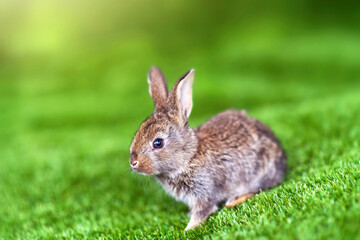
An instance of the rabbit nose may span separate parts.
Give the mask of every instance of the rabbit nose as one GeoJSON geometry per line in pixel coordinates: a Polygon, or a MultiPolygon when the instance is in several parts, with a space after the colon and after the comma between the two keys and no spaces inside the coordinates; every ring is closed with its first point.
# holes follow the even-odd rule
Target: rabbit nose
{"type": "Polygon", "coordinates": [[[133,168],[135,168],[137,166],[138,162],[139,161],[135,161],[130,163],[133,168]]]}
{"type": "Polygon", "coordinates": [[[131,153],[130,157],[129,162],[132,168],[135,168],[138,164],[138,162],[136,158],[136,154],[132,153],[131,153]]]}

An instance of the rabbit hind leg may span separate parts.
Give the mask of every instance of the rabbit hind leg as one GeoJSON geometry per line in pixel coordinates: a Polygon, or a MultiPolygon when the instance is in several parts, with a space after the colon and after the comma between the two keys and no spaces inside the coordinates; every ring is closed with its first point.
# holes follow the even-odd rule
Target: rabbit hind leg
{"type": "Polygon", "coordinates": [[[254,196],[257,193],[248,193],[246,194],[240,195],[236,195],[232,197],[231,197],[226,201],[225,206],[229,208],[230,208],[242,203],[248,199],[254,196]]]}

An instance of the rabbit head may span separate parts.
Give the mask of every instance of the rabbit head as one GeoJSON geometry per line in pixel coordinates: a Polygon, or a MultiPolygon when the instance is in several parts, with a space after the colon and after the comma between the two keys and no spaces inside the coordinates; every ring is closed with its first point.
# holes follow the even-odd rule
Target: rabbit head
{"type": "Polygon", "coordinates": [[[188,120],[192,107],[192,85],[194,77],[194,70],[190,70],[176,82],[170,93],[168,91],[167,84],[162,72],[156,67],[150,69],[148,79],[150,96],[152,97],[154,104],[154,113],[143,122],[134,137],[130,149],[130,165],[133,171],[146,175],[157,175],[161,174],[172,175],[177,175],[186,167],[191,157],[195,154],[197,146],[197,140],[194,131],[188,125],[188,120]]]}

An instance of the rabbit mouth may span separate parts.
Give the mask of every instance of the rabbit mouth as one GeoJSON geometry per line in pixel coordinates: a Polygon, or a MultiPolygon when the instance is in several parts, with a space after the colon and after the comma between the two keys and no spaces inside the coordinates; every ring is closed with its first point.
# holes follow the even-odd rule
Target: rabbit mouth
{"type": "Polygon", "coordinates": [[[149,175],[153,175],[155,174],[155,170],[153,173],[153,171],[149,171],[142,169],[131,168],[132,170],[133,171],[142,175],[151,176],[149,175]]]}

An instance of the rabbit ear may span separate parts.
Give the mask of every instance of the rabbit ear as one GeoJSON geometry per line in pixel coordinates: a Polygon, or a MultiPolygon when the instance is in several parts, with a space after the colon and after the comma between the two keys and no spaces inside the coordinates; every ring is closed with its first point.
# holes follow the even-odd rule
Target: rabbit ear
{"type": "Polygon", "coordinates": [[[194,78],[194,70],[192,69],[186,73],[177,81],[172,90],[169,97],[168,102],[169,108],[173,110],[180,119],[183,120],[187,121],[192,109],[192,86],[194,78]]]}
{"type": "Polygon", "coordinates": [[[156,110],[166,107],[166,103],[168,95],[168,89],[167,84],[165,78],[160,69],[156,67],[152,67],[149,72],[148,79],[150,96],[152,97],[154,103],[155,109],[156,110]]]}

